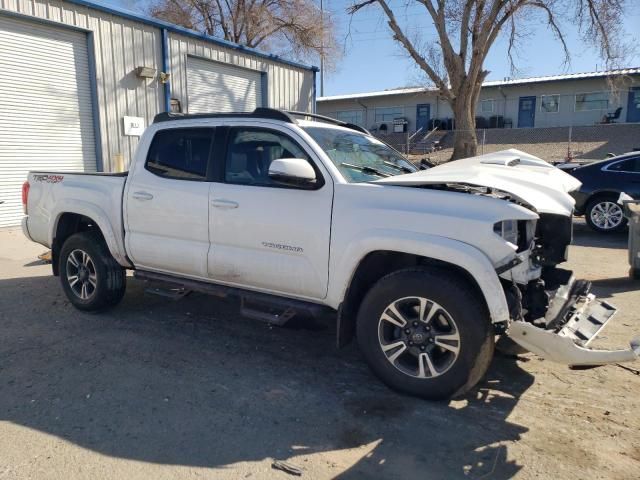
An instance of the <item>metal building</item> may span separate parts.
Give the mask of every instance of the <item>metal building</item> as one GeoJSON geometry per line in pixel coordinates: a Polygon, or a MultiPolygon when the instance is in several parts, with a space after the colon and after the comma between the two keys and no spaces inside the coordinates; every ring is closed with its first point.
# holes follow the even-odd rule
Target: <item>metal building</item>
{"type": "Polygon", "coordinates": [[[246,111],[262,106],[312,112],[315,104],[315,74],[317,69],[119,9],[83,0],[0,0],[0,179],[0,223],[0,227],[18,224],[22,215],[20,192],[28,170],[113,171],[127,168],[137,145],[139,134],[159,111],[246,111]]]}

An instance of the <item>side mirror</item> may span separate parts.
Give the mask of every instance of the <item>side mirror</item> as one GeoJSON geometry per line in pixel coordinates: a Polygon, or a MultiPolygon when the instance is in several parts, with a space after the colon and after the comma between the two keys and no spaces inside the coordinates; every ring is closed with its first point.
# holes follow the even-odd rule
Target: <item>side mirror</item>
{"type": "Polygon", "coordinates": [[[269,177],[275,182],[280,184],[303,188],[314,188],[317,180],[315,171],[308,161],[304,159],[294,158],[289,158],[285,159],[278,159],[271,162],[268,172],[269,177]]]}

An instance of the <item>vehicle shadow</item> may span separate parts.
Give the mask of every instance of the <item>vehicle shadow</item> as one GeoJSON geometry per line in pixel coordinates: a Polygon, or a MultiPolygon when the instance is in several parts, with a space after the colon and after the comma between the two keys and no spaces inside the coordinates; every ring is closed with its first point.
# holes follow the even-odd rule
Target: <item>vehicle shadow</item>
{"type": "Polygon", "coordinates": [[[627,249],[628,233],[626,230],[619,232],[603,234],[592,230],[582,221],[574,221],[574,234],[572,244],[573,245],[584,247],[614,249],[627,249]]]}
{"type": "Polygon", "coordinates": [[[123,304],[102,315],[83,314],[70,307],[53,276],[0,280],[0,419],[55,436],[104,455],[161,464],[227,468],[238,462],[283,459],[304,469],[309,454],[322,452],[329,478],[476,478],[490,474],[491,478],[510,478],[523,467],[507,460],[507,443],[518,439],[528,429],[506,419],[534,379],[514,361],[497,356],[486,381],[462,400],[438,403],[404,396],[390,391],[369,373],[354,345],[338,351],[334,347],[334,329],[277,328],[239,317],[236,302],[193,294],[179,302],[144,294],[143,284],[131,279],[123,304]]]}

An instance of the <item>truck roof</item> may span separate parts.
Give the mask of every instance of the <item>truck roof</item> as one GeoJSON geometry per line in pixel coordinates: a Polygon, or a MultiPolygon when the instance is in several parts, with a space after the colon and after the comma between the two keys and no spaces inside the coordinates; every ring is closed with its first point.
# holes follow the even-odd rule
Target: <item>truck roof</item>
{"type": "Polygon", "coordinates": [[[153,123],[158,123],[168,121],[209,118],[249,118],[279,120],[288,123],[297,124],[296,117],[304,119],[310,119],[335,125],[369,134],[367,130],[362,127],[328,117],[312,113],[295,111],[273,109],[271,108],[260,107],[251,112],[220,112],[189,114],[169,112],[164,112],[157,114],[154,118],[153,123]]]}

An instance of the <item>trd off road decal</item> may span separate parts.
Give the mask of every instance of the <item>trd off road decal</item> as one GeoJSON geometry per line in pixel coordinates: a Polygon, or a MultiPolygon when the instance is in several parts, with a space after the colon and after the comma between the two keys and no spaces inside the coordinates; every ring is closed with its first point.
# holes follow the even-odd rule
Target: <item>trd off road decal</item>
{"type": "Polygon", "coordinates": [[[33,176],[34,181],[48,183],[58,183],[62,181],[64,177],[63,175],[49,175],[37,174],[33,176]]]}

